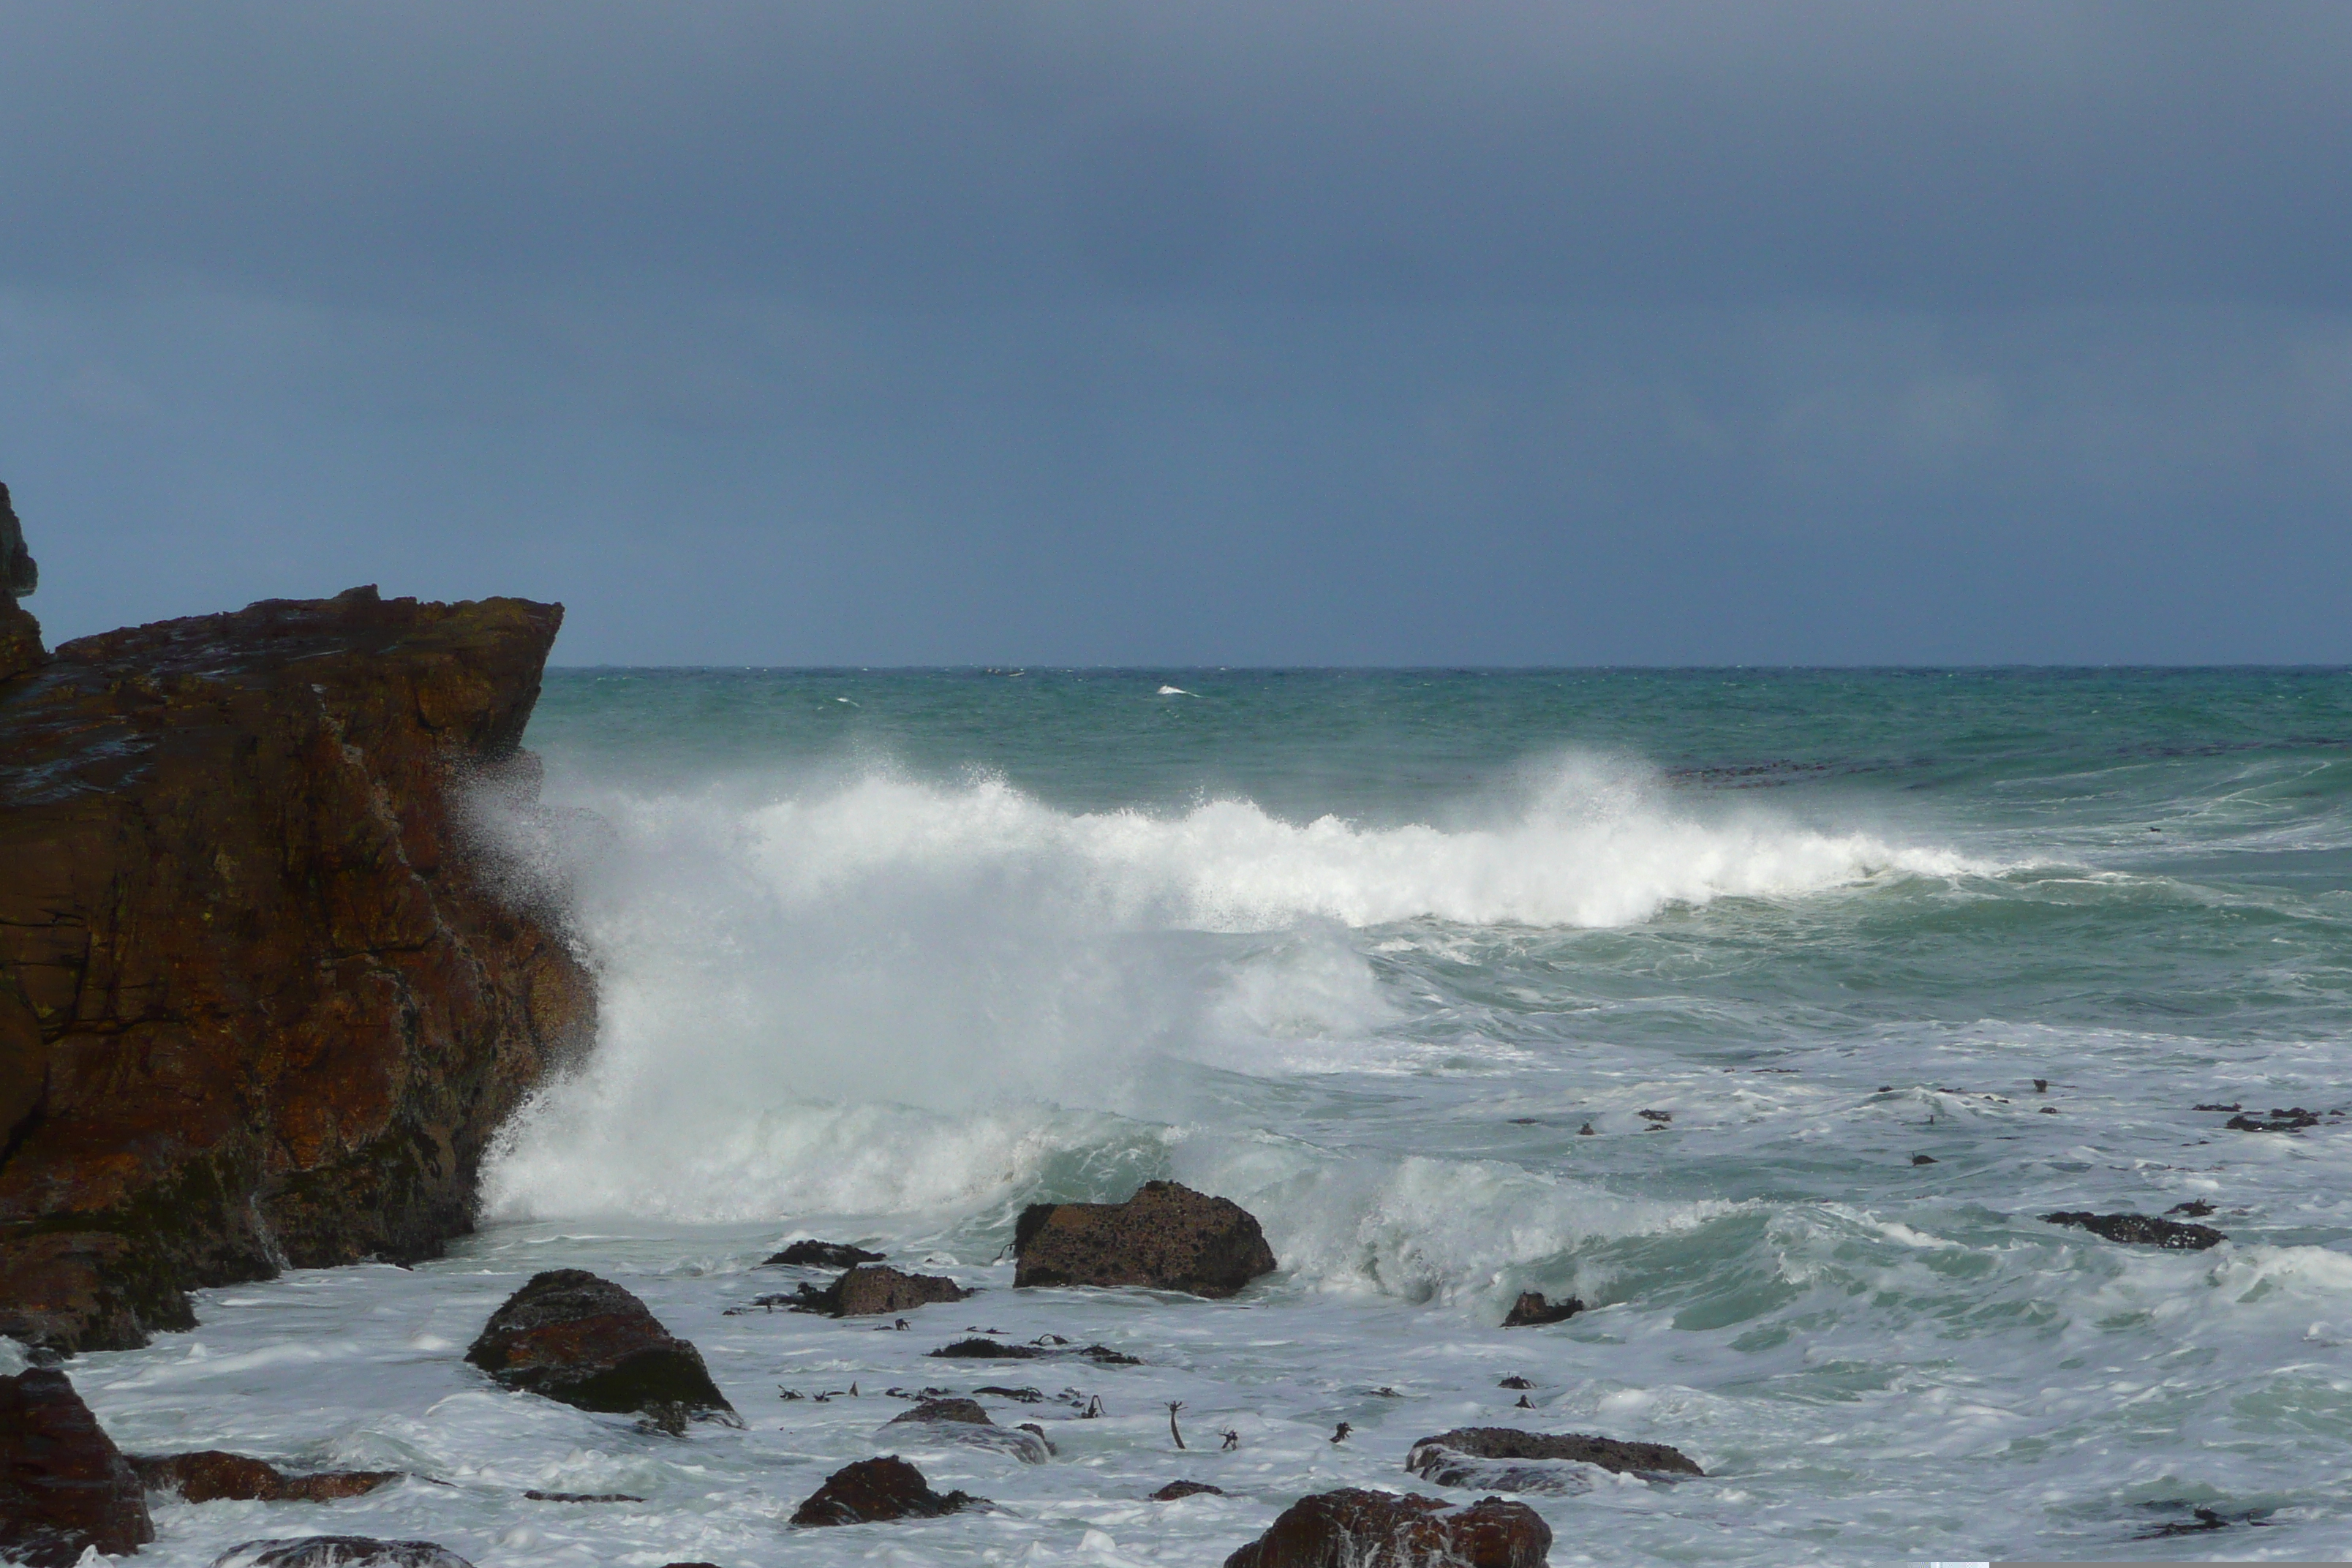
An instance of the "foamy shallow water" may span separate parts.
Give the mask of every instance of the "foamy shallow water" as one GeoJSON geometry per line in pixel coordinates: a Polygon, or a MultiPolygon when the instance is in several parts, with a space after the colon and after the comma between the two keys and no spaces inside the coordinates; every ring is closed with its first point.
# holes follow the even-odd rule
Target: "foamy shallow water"
{"type": "Polygon", "coordinates": [[[1218,1563],[1302,1493],[1350,1484],[1433,1489],[1401,1469],[1413,1439],[1474,1423],[1672,1443],[1709,1472],[1673,1485],[1593,1474],[1583,1492],[1539,1499],[1560,1563],[2336,1558],[2352,1552],[2352,1131],[2242,1134],[2199,1105],[2352,1107],[2352,680],[2339,675],[1352,677],[1202,673],[1009,682],[958,674],[556,674],[536,727],[555,804],[596,815],[493,821],[530,895],[565,900],[605,998],[596,1051],[509,1127],[485,1179],[486,1228],[434,1265],[320,1272],[203,1296],[198,1331],[72,1363],[78,1383],[127,1448],[230,1447],[290,1463],[404,1468],[419,1479],[342,1505],[165,1505],[153,1561],[196,1564],[250,1537],[325,1531],[433,1538],[480,1563],[1218,1563]],[[459,1361],[484,1318],[532,1271],[582,1266],[625,1283],[701,1350],[749,1424],[669,1438],[493,1387],[459,1361]],[[1284,1268],[1234,1300],[1012,1289],[1003,1250],[1024,1202],[1116,1198],[1160,1174],[1234,1197],[1261,1216],[1284,1268]],[[751,1267],[791,1235],[866,1241],[982,1289],[896,1331],[730,1307],[810,1276],[751,1267]],[[998,1507],[943,1521],[798,1531],[785,1519],[833,1468],[892,1450],[998,1507]],[[1036,1386],[1043,1403],[982,1402],[1053,1434],[1051,1464],[882,1428],[904,1387],[1036,1386]],[[2231,1241],[2202,1254],[2125,1247],[2037,1219],[2053,1209],[2161,1211],[2200,1200],[2231,1241]],[[970,1328],[1113,1344],[1145,1365],[928,1360],[970,1328]],[[1521,1289],[1580,1296],[1591,1310],[1542,1331],[1494,1327],[1521,1289]],[[644,1505],[533,1503],[529,1489],[639,1494],[644,1505]],[[1144,1501],[1181,1477],[1231,1495],[1144,1501]],[[2158,1537],[2205,1507],[2228,1531],[2158,1537]]]}

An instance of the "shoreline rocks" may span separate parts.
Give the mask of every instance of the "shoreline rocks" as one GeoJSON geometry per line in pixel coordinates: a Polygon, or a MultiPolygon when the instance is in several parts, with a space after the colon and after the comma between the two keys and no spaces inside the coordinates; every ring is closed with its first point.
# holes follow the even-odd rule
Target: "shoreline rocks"
{"type": "Polygon", "coordinates": [[[506,1387],[532,1393],[593,1412],[647,1415],[668,1430],[680,1430],[686,1419],[740,1420],[712,1381],[697,1348],[669,1333],[634,1293],[582,1269],[559,1269],[541,1272],[512,1295],[491,1317],[463,1358],[506,1387]]]}
{"type": "Polygon", "coordinates": [[[128,1555],[156,1538],[142,1488],[132,1468],[98,1423],[64,1373],[37,1367],[12,1377],[0,1377],[0,1553],[32,1568],[71,1568],[89,1547],[110,1556],[128,1555]]]}
{"type": "Polygon", "coordinates": [[[961,1491],[941,1494],[932,1490],[918,1468],[895,1455],[856,1462],[832,1474],[792,1515],[791,1523],[801,1526],[835,1526],[904,1519],[941,1517],[975,1506],[987,1506],[987,1500],[961,1491]]]}
{"type": "Polygon", "coordinates": [[[2225,1234],[2211,1226],[2127,1213],[2099,1215],[2084,1211],[2061,1211],[2042,1215],[2044,1223],[2084,1229],[2105,1239],[2122,1243],[2152,1246],[2169,1250],[2203,1250],[2228,1239],[2225,1234]]]}
{"type": "Polygon", "coordinates": [[[210,1568],[474,1568],[467,1561],[435,1542],[411,1540],[389,1541],[353,1536],[313,1536],[248,1541],[228,1550],[215,1560],[210,1568]]]}
{"type": "Polygon", "coordinates": [[[173,1492],[188,1503],[230,1500],[328,1502],[362,1495],[404,1478],[401,1471],[329,1471],[290,1476],[265,1461],[220,1450],[199,1450],[169,1455],[129,1457],[128,1462],[146,1490],[173,1492]]]}
{"type": "Polygon", "coordinates": [[[1014,1243],[1016,1288],[1079,1285],[1103,1287],[1141,1286],[1213,1298],[1229,1297],[1278,1266],[1256,1218],[1228,1199],[1208,1196],[1168,1180],[1148,1182],[1124,1204],[1033,1204],[1018,1217],[1014,1243]]]}
{"type": "Polygon", "coordinates": [[[1704,1477],[1703,1469],[1677,1449],[1664,1444],[1626,1441],[1579,1434],[1547,1435],[1498,1427],[1459,1428],[1418,1440],[1410,1449],[1403,1468],[1433,1484],[1467,1489],[1561,1493],[1582,1489],[1570,1465],[1591,1465],[1618,1474],[1704,1477]]]}
{"type": "Polygon", "coordinates": [[[0,1332],[59,1352],[138,1347],[155,1331],[194,1326],[187,1290],[273,1277],[282,1268],[430,1258],[471,1227],[477,1173],[491,1136],[545,1071],[585,1042],[593,1016],[593,984],[546,911],[516,894],[506,868],[474,831],[474,786],[499,790],[515,811],[536,810],[534,761],[518,749],[562,610],[511,598],[447,605],[381,598],[371,586],[321,601],[278,601],[78,639],[32,666],[0,658],[0,1332]]]}
{"type": "Polygon", "coordinates": [[[791,1310],[836,1317],[895,1314],[936,1302],[950,1302],[966,1299],[971,1293],[944,1276],[915,1275],[877,1264],[860,1264],[851,1268],[823,1289],[803,1284],[791,1310]]]}
{"type": "Polygon", "coordinates": [[[886,1254],[866,1250],[853,1245],[803,1238],[793,1243],[764,1259],[760,1267],[783,1266],[839,1268],[848,1268],[863,1263],[878,1263],[885,1260],[886,1254]]]}
{"type": "Polygon", "coordinates": [[[1343,1488],[1303,1498],[1283,1512],[1263,1535],[1227,1556],[1223,1568],[1544,1568],[1552,1537],[1549,1525],[1528,1505],[1490,1497],[1460,1508],[1433,1498],[1343,1488]]]}
{"type": "Polygon", "coordinates": [[[1527,1291],[1517,1297],[1499,1326],[1506,1328],[1547,1325],[1564,1321],[1586,1310],[1580,1299],[1570,1297],[1558,1303],[1550,1302],[1543,1292],[1527,1291]]]}

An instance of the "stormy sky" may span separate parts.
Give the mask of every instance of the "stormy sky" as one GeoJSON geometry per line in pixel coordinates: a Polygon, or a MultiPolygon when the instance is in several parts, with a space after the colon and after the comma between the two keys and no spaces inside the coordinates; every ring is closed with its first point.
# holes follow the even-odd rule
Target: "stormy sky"
{"type": "Polygon", "coordinates": [[[0,465],[44,574],[35,609],[52,637],[374,580],[388,593],[562,598],[566,663],[1508,664],[2352,661],[2352,5],[2036,5],[840,0],[834,4],[0,4],[0,465]]]}

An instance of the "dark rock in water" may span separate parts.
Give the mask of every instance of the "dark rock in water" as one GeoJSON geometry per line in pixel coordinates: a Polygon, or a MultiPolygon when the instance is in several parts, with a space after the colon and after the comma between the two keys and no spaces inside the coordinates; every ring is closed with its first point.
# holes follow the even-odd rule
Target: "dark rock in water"
{"type": "Polygon", "coordinates": [[[0,680],[0,1333],[65,1352],[138,1346],[154,1331],[193,1326],[187,1289],[268,1278],[279,1268],[432,1258],[471,1226],[477,1173],[489,1139],[548,1068],[590,1036],[593,982],[567,948],[543,890],[526,889],[474,826],[478,805],[537,823],[535,760],[518,749],[562,610],[508,598],[457,605],[381,599],[371,587],[321,602],[265,601],[238,613],[162,623],[68,642],[40,667],[0,680]]]}
{"type": "Polygon", "coordinates": [[[12,1377],[0,1377],[0,1552],[32,1568],[70,1568],[90,1546],[110,1556],[127,1556],[155,1538],[143,1490],[131,1467],[98,1423],[64,1373],[37,1367],[12,1377]]]}
{"type": "Polygon", "coordinates": [[[1141,1357],[1125,1353],[1097,1342],[1082,1347],[1072,1354],[1098,1365],[1143,1365],[1141,1357]]]}
{"type": "Polygon", "coordinates": [[[986,1501],[960,1491],[941,1495],[930,1489],[919,1468],[895,1455],[856,1462],[833,1474],[792,1515],[792,1523],[803,1526],[832,1526],[901,1519],[940,1517],[986,1501]]]}
{"type": "Polygon", "coordinates": [[[1570,1297],[1557,1304],[1550,1302],[1542,1292],[1529,1291],[1519,1294],[1500,1327],[1540,1326],[1564,1321],[1585,1310],[1585,1304],[1579,1299],[1570,1297]]]}
{"type": "Polygon", "coordinates": [[[1171,1181],[1149,1181],[1125,1204],[1043,1204],[1031,1205],[1019,1216],[1014,1240],[1015,1286],[1142,1286],[1212,1297],[1233,1296],[1251,1280],[1278,1267],[1256,1219],[1230,1200],[1201,1194],[1171,1181]]]}
{"type": "Polygon", "coordinates": [[[983,1385],[973,1390],[975,1394],[985,1394],[1027,1404],[1042,1403],[1045,1397],[1042,1391],[1033,1386],[1015,1387],[998,1385],[983,1385]]]}
{"type": "Polygon", "coordinates": [[[968,1398],[926,1399],[912,1408],[891,1418],[890,1424],[915,1422],[956,1422],[987,1426],[992,1423],[985,1409],[975,1401],[968,1398]]]}
{"type": "Polygon", "coordinates": [[[2321,1123],[2319,1115],[2298,1107],[2284,1110],[2273,1108],[2268,1114],[2268,1120],[2251,1115],[2233,1116],[2223,1125],[2230,1130],[2254,1131],[2296,1131],[2321,1123]]]}
{"type": "Polygon", "coordinates": [[[1544,1568],[1552,1532],[1539,1515],[1525,1504],[1489,1498],[1461,1509],[1436,1499],[1352,1489],[1304,1497],[1282,1513],[1264,1535],[1228,1556],[1224,1568],[1544,1568]]]}
{"type": "Polygon", "coordinates": [[[734,1418],[734,1411],[712,1383],[700,1354],[691,1343],[670,1335],[632,1292],[582,1269],[556,1269],[536,1276],[495,1312],[464,1358],[509,1388],[530,1391],[589,1411],[648,1414],[670,1426],[673,1411],[699,1417],[734,1418]]]}
{"type": "Polygon", "coordinates": [[[1925,1153],[1915,1153],[1911,1158],[1911,1163],[1915,1166],[1926,1165],[1939,1163],[1935,1157],[1925,1153]]]}
{"type": "Polygon", "coordinates": [[[782,1266],[841,1268],[846,1269],[859,1264],[882,1262],[886,1254],[863,1249],[852,1245],[803,1238],[793,1243],[764,1260],[761,1267],[782,1266]]]}
{"type": "Polygon", "coordinates": [[[1660,1124],[1670,1123],[1673,1118],[1671,1111],[1645,1109],[1638,1111],[1637,1115],[1643,1119],[1660,1124]]]}
{"type": "Polygon", "coordinates": [[[1227,1495],[1222,1489],[1207,1483],[1190,1480],[1177,1480],[1170,1483],[1150,1495],[1150,1500],[1161,1501],[1173,1501],[1185,1497],[1202,1494],[1222,1496],[1227,1495]]]}
{"type": "Polygon", "coordinates": [[[2193,1218],[2201,1218],[2215,1213],[2215,1205],[2204,1200],[2190,1200],[2176,1205],[2166,1212],[2169,1215],[2184,1215],[2193,1218]]]}
{"type": "Polygon", "coordinates": [[[931,1303],[961,1300],[971,1293],[945,1277],[909,1274],[886,1266],[862,1264],[851,1268],[823,1290],[803,1284],[798,1302],[793,1310],[838,1317],[894,1314],[931,1303]]]}
{"type": "Polygon", "coordinates": [[[2209,1112],[2237,1112],[2243,1109],[2241,1102],[2210,1102],[2198,1104],[2193,1107],[2194,1110],[2209,1112]]]}
{"type": "Polygon", "coordinates": [[[1409,1452],[1404,1468],[1436,1485],[1511,1491],[1562,1491],[1577,1489],[1572,1472],[1560,1468],[1570,1463],[1596,1466],[1615,1473],[1704,1476],[1702,1468],[1673,1447],[1575,1434],[1546,1435],[1498,1427],[1460,1428],[1417,1441],[1409,1452]]]}
{"type": "Polygon", "coordinates": [[[403,1478],[400,1471],[333,1471],[289,1476],[263,1460],[216,1450],[201,1450],[164,1456],[132,1456],[129,1462],[146,1489],[174,1492],[190,1504],[224,1500],[302,1501],[325,1502],[362,1495],[403,1478]]]}
{"type": "Polygon", "coordinates": [[[957,1341],[928,1353],[929,1357],[956,1359],[1036,1359],[1047,1354],[1045,1351],[1034,1346],[1003,1343],[990,1339],[974,1337],[957,1341]]]}
{"type": "Polygon", "coordinates": [[[1015,1429],[1021,1432],[1032,1435],[1042,1444],[1048,1458],[1055,1456],[1058,1451],[1051,1442],[1042,1426],[1035,1423],[1022,1423],[1015,1429]]]}
{"type": "Polygon", "coordinates": [[[467,1561],[436,1543],[420,1541],[387,1541],[354,1536],[313,1536],[302,1538],[257,1540],[242,1543],[215,1558],[211,1568],[473,1568],[467,1561]]]}
{"type": "Polygon", "coordinates": [[[1497,1386],[1502,1389],[1516,1390],[1531,1390],[1535,1385],[1532,1381],[1518,1375],[1510,1375],[1499,1381],[1497,1386]]]}
{"type": "Polygon", "coordinates": [[[629,1494],[612,1493],[601,1494],[583,1494],[528,1489],[522,1495],[530,1500],[572,1503],[641,1503],[645,1501],[644,1498],[629,1494]]]}
{"type": "Polygon", "coordinates": [[[2225,1235],[2213,1227],[2132,1214],[2096,1215],[2084,1210],[2052,1213],[2042,1216],[2045,1223],[2079,1227],[2116,1242],[2147,1245],[2175,1250],[2202,1250],[2227,1239],[2225,1235]]]}

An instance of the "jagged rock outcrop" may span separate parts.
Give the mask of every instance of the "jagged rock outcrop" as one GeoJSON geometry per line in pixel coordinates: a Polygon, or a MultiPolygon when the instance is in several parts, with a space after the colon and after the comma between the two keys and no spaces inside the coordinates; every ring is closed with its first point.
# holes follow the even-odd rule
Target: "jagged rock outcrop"
{"type": "Polygon", "coordinates": [[[1228,1297],[1278,1266],[1255,1217],[1227,1198],[1209,1196],[1170,1181],[1151,1181],[1123,1204],[1044,1204],[1028,1205],[1015,1224],[1016,1287],[1076,1285],[1153,1287],[1208,1297],[1228,1297]]]}
{"type": "Polygon", "coordinates": [[[145,1489],[175,1493],[189,1503],[230,1500],[328,1502],[362,1495],[402,1479],[400,1471],[328,1471],[289,1475],[263,1460],[218,1450],[199,1450],[169,1455],[130,1457],[129,1462],[145,1489]]]}
{"type": "Polygon", "coordinates": [[[1224,1568],[1544,1568],[1552,1537],[1549,1525],[1528,1505],[1490,1497],[1463,1508],[1427,1497],[1353,1489],[1306,1496],[1284,1511],[1264,1535],[1227,1556],[1224,1568]]]}
{"type": "Polygon", "coordinates": [[[464,1357],[506,1387],[535,1393],[583,1409],[609,1413],[646,1413],[675,1429],[688,1417],[734,1418],[733,1408],[716,1387],[696,1346],[669,1333],[634,1293],[583,1269],[542,1271],[518,1290],[491,1317],[464,1357]]]}
{"type": "Polygon", "coordinates": [[[1458,1428],[1417,1441],[1409,1451],[1404,1468],[1436,1485],[1508,1491],[1566,1492],[1580,1489],[1574,1466],[1590,1465],[1618,1474],[1704,1476],[1701,1467],[1672,1446],[1576,1434],[1541,1434],[1500,1427],[1458,1428]]]}
{"type": "Polygon", "coordinates": [[[587,1037],[593,984],[543,911],[507,884],[497,855],[469,832],[469,784],[501,789],[514,810],[530,810],[537,774],[519,744],[562,609],[508,598],[450,605],[382,599],[369,587],[322,601],[264,601],[237,613],[165,622],[66,643],[48,662],[0,680],[0,1332],[66,1351],[137,1346],[154,1330],[192,1325],[186,1289],[268,1277],[281,1268],[429,1258],[469,1226],[477,1169],[489,1137],[546,1068],[587,1037]]]}
{"type": "Polygon", "coordinates": [[[895,1455],[856,1462],[831,1475],[816,1492],[802,1502],[790,1521],[799,1526],[834,1526],[901,1519],[940,1517],[987,1501],[961,1491],[941,1494],[932,1490],[918,1468],[895,1455]]]}
{"type": "Polygon", "coordinates": [[[37,565],[28,552],[5,485],[0,485],[0,681],[37,667],[46,660],[37,621],[16,602],[32,594],[37,585],[37,565]]]}
{"type": "Polygon", "coordinates": [[[110,1556],[128,1555],[155,1538],[143,1491],[131,1467],[62,1373],[36,1367],[14,1377],[0,1377],[0,1554],[31,1568],[70,1568],[90,1546],[110,1556]]]}

